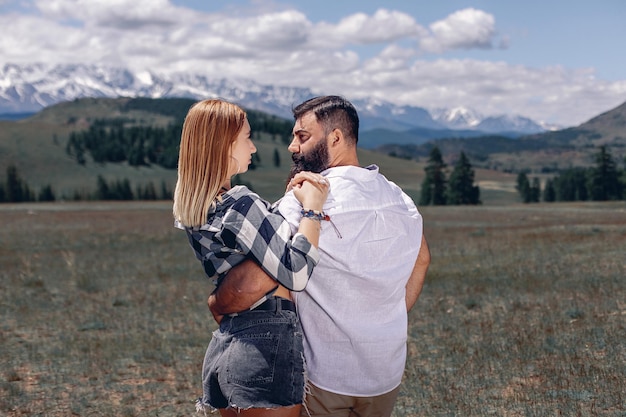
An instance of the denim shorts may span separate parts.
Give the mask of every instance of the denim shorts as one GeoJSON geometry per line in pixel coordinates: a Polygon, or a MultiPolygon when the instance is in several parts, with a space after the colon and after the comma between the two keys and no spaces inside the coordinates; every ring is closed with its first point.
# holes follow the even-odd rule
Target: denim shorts
{"type": "Polygon", "coordinates": [[[247,409],[248,408],[273,408],[301,404],[304,398],[305,368],[301,327],[296,312],[280,308],[280,302],[276,310],[251,310],[234,317],[225,316],[220,323],[219,329],[215,331],[207,349],[203,365],[203,396],[198,405],[199,407],[247,409]]]}

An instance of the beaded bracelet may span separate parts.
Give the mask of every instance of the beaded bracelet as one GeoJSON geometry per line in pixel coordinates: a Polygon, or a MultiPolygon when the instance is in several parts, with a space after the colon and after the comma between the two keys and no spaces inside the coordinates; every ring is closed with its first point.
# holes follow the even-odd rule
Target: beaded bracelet
{"type": "Polygon", "coordinates": [[[322,211],[313,210],[309,209],[309,210],[302,209],[301,214],[304,218],[308,218],[319,221],[329,221],[335,231],[337,235],[340,239],[343,237],[335,225],[332,221],[329,215],[328,215],[322,211]]]}
{"type": "Polygon", "coordinates": [[[330,219],[331,218],[322,211],[312,210],[308,210],[302,209],[301,211],[301,215],[306,218],[311,218],[311,219],[320,221],[324,220],[329,221],[330,219]]]}

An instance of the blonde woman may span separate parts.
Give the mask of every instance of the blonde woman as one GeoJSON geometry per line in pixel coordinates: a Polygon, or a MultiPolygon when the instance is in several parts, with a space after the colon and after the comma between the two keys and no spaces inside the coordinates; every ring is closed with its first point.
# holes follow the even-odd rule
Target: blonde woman
{"type": "Polygon", "coordinates": [[[272,213],[270,204],[244,186],[232,186],[231,177],[248,170],[252,154],[256,152],[245,111],[235,104],[216,99],[198,102],[191,107],[185,119],[181,137],[177,182],[174,197],[173,212],[177,226],[184,229],[196,256],[201,262],[208,277],[213,278],[217,288],[231,268],[247,260],[254,260],[276,283],[276,288],[256,302],[249,310],[219,317],[219,329],[215,331],[207,349],[203,365],[203,397],[196,403],[199,411],[219,409],[221,416],[299,416],[304,396],[304,365],[301,328],[289,291],[302,291],[320,258],[317,249],[323,205],[328,193],[328,182],[319,174],[304,172],[294,177],[290,184],[302,205],[304,214],[297,233],[292,236],[289,224],[278,214],[272,213]]]}

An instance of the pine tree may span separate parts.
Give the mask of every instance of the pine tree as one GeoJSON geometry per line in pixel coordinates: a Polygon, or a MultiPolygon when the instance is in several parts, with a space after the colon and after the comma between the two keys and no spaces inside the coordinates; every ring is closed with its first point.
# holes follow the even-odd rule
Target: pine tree
{"type": "Polygon", "coordinates": [[[173,197],[173,191],[168,187],[167,183],[163,180],[162,179],[161,185],[161,189],[160,198],[163,200],[171,200],[173,197]]]}
{"type": "Polygon", "coordinates": [[[137,194],[137,199],[144,200],[157,200],[157,194],[156,189],[153,183],[151,182],[150,182],[145,185],[145,187],[138,186],[137,189],[136,196],[137,194]]]}
{"type": "Polygon", "coordinates": [[[98,175],[97,180],[97,189],[95,197],[98,200],[106,200],[110,199],[111,194],[109,186],[105,179],[100,175],[98,175]]]}
{"type": "Polygon", "coordinates": [[[22,196],[23,196],[21,201],[28,202],[36,201],[36,197],[34,192],[26,182],[23,183],[22,196]]]}
{"type": "Polygon", "coordinates": [[[601,201],[621,199],[622,194],[618,171],[615,163],[610,153],[605,146],[601,146],[599,152],[595,155],[596,166],[589,170],[588,187],[590,198],[595,201],[601,201]]]}
{"type": "Polygon", "coordinates": [[[9,202],[20,202],[27,201],[26,195],[23,182],[19,176],[17,168],[13,165],[7,167],[6,176],[7,174],[6,185],[6,200],[9,202]]]}
{"type": "Polygon", "coordinates": [[[554,181],[551,179],[547,179],[546,182],[543,192],[543,201],[546,202],[554,202],[556,199],[556,194],[554,186],[554,181]]]}
{"type": "Polygon", "coordinates": [[[537,203],[540,201],[541,190],[540,187],[540,183],[539,178],[535,177],[532,182],[532,186],[530,188],[530,202],[537,203]]]}
{"type": "Polygon", "coordinates": [[[116,181],[114,188],[116,196],[118,200],[134,200],[134,195],[128,178],[123,178],[125,179],[116,181]]]}
{"type": "Polygon", "coordinates": [[[517,177],[516,184],[516,188],[521,198],[524,203],[529,203],[531,200],[531,190],[530,183],[527,176],[525,172],[520,172],[517,177]]]}
{"type": "Polygon", "coordinates": [[[68,141],[66,145],[66,153],[71,156],[74,156],[77,162],[81,165],[85,165],[86,161],[85,156],[85,151],[83,141],[76,132],[71,132],[68,141]]]}
{"type": "Polygon", "coordinates": [[[273,156],[274,164],[275,167],[280,167],[281,165],[280,154],[277,148],[276,149],[275,147],[273,156]]]}
{"type": "Polygon", "coordinates": [[[145,165],[145,148],[144,141],[143,132],[139,131],[135,128],[135,134],[138,135],[131,147],[128,153],[128,161],[130,166],[136,166],[145,165]]]}
{"type": "Polygon", "coordinates": [[[42,202],[47,201],[54,201],[56,200],[54,192],[51,186],[52,185],[46,185],[40,190],[38,198],[38,201],[42,202]]]}
{"type": "Polygon", "coordinates": [[[442,155],[438,147],[434,147],[430,153],[429,159],[425,168],[426,175],[422,183],[420,201],[420,205],[446,205],[446,180],[444,170],[446,166],[443,160],[442,155]]]}
{"type": "Polygon", "coordinates": [[[553,180],[557,201],[585,201],[588,199],[587,186],[587,168],[571,168],[563,171],[553,180]]]}
{"type": "Polygon", "coordinates": [[[625,166],[624,170],[621,171],[620,179],[620,183],[622,191],[622,196],[621,198],[626,200],[626,157],[624,157],[624,161],[623,161],[625,166]]]}
{"type": "Polygon", "coordinates": [[[470,163],[465,154],[461,152],[460,156],[451,174],[448,182],[448,186],[446,194],[446,200],[447,204],[456,205],[472,205],[481,204],[480,197],[480,191],[479,187],[474,185],[474,180],[475,174],[470,163]]]}

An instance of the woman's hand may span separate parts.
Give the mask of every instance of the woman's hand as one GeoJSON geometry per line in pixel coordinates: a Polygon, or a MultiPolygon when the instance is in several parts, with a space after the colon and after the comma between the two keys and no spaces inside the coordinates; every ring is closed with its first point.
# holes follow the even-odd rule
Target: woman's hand
{"type": "Polygon", "coordinates": [[[292,188],[295,196],[305,209],[321,211],[323,210],[323,205],[326,200],[328,194],[330,183],[325,177],[319,174],[306,171],[304,171],[295,175],[291,180],[290,185],[292,188]]]}

